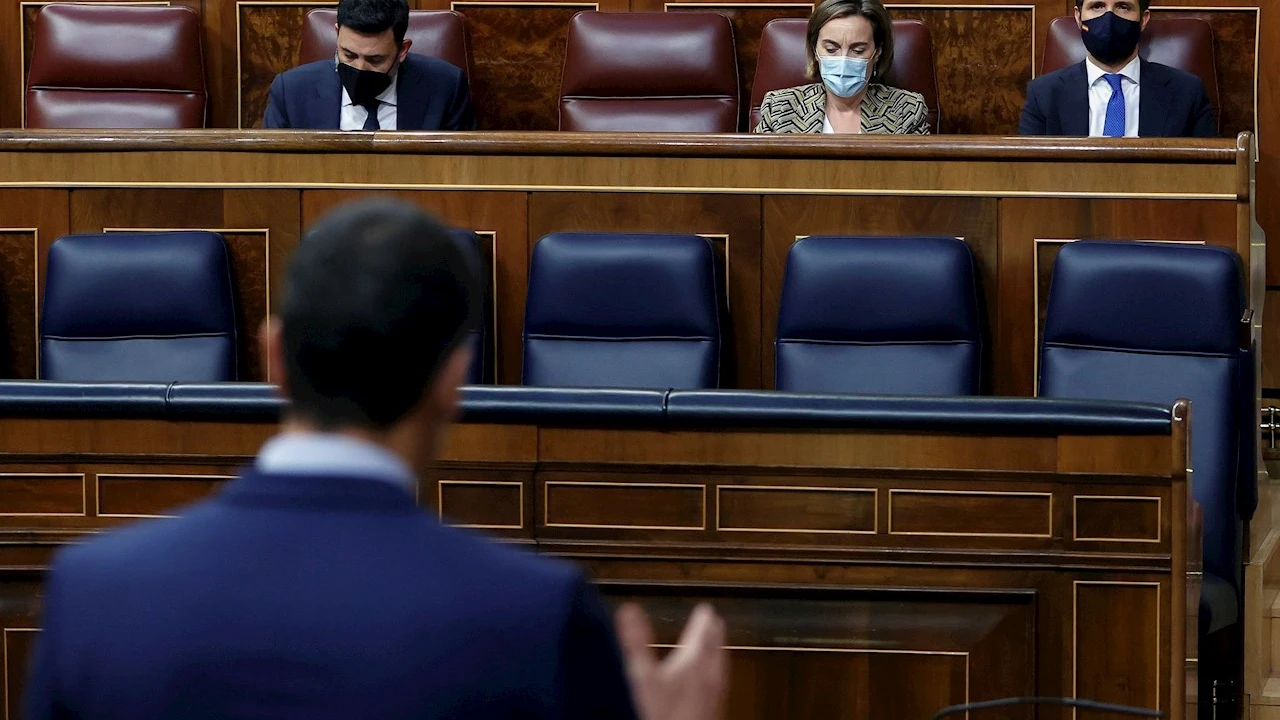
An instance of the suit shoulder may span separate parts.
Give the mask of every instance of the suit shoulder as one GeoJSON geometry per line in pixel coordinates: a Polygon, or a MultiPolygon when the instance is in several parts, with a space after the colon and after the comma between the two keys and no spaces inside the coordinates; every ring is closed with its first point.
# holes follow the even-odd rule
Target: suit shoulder
{"type": "Polygon", "coordinates": [[[917,107],[921,109],[928,109],[922,94],[904,89],[880,84],[872,85],[881,98],[890,105],[907,108],[912,107],[917,107]]]}
{"type": "Polygon", "coordinates": [[[466,567],[477,574],[498,579],[514,586],[553,588],[574,585],[581,577],[580,571],[572,564],[545,556],[535,555],[515,547],[508,546],[465,529],[441,526],[440,530],[454,556],[466,559],[466,567]]]}
{"type": "Polygon", "coordinates": [[[326,59],[297,66],[280,73],[279,77],[291,80],[299,80],[314,77],[319,77],[335,71],[334,59],[326,59]]]}
{"type": "Polygon", "coordinates": [[[1079,73],[1081,65],[1075,63],[1051,72],[1040,75],[1032,79],[1029,83],[1027,89],[1028,94],[1034,91],[1042,91],[1070,79],[1079,73]]]}
{"type": "Polygon", "coordinates": [[[804,85],[774,90],[767,92],[762,100],[762,105],[780,102],[799,102],[807,96],[817,84],[804,85]]]}
{"type": "Polygon", "coordinates": [[[1166,78],[1171,82],[1184,87],[1193,87],[1204,88],[1204,81],[1199,75],[1167,65],[1148,61],[1144,64],[1142,72],[1154,78],[1166,78]]]}
{"type": "Polygon", "coordinates": [[[465,77],[464,70],[444,60],[435,57],[413,53],[406,56],[404,64],[408,66],[430,78],[450,79],[456,81],[462,81],[465,77]]]}

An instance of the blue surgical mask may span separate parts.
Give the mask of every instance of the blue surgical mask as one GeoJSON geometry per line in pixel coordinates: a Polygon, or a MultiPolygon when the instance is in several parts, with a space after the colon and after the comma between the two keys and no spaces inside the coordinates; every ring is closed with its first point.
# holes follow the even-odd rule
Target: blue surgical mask
{"type": "Polygon", "coordinates": [[[853,97],[864,89],[868,81],[869,59],[843,56],[818,56],[821,78],[823,83],[828,90],[837,96],[844,98],[853,97]]]}

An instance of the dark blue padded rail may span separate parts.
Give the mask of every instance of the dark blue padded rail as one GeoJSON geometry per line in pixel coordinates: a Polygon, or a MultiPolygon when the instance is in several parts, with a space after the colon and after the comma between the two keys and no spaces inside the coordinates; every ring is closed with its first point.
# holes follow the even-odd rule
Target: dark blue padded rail
{"type": "MultiPolygon", "coordinates": [[[[462,389],[462,422],[597,427],[639,426],[660,429],[733,427],[780,428],[870,428],[951,432],[958,434],[1168,434],[1171,430],[1171,408],[1155,404],[1024,398],[807,395],[766,391],[691,391],[473,386],[462,389]]],[[[35,417],[84,418],[147,418],[193,421],[277,422],[285,405],[272,385],[253,383],[193,384],[189,383],[155,384],[58,383],[42,381],[0,381],[0,418],[35,417]]]]}

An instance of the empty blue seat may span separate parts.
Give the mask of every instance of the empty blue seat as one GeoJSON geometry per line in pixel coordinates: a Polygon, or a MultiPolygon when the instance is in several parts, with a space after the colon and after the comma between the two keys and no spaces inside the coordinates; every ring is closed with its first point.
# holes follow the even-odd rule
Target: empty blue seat
{"type": "Polygon", "coordinates": [[[490,326],[493,315],[492,308],[491,268],[483,261],[485,255],[480,237],[473,231],[462,229],[451,229],[450,234],[454,241],[474,252],[476,261],[480,266],[481,285],[484,295],[482,316],[479,324],[470,333],[473,350],[473,355],[466,382],[472,386],[494,381],[492,374],[488,372],[492,359],[491,339],[495,331],[490,326]]]}
{"type": "Polygon", "coordinates": [[[718,387],[721,339],[714,252],[706,239],[696,235],[654,234],[557,233],[543,237],[535,246],[531,261],[524,331],[523,381],[525,385],[695,389],[718,387]]]}
{"type": "Polygon", "coordinates": [[[40,375],[42,379],[65,381],[231,381],[237,379],[237,332],[229,255],[222,236],[211,232],[182,231],[157,233],[122,233],[66,236],[53,243],[48,254],[46,280],[40,318],[40,375]]]}
{"type": "Polygon", "coordinates": [[[813,237],[797,240],[788,254],[777,325],[775,387],[779,390],[801,392],[926,395],[966,395],[979,393],[982,361],[982,332],[973,257],[966,243],[954,238],[916,237],[813,237]]]}
{"type": "Polygon", "coordinates": [[[1229,694],[1211,686],[1222,679],[1238,684],[1242,651],[1239,638],[1243,556],[1243,525],[1256,507],[1256,421],[1253,355],[1249,340],[1243,275],[1238,256],[1230,250],[1215,247],[1144,243],[1075,242],[1062,247],[1054,267],[1041,355],[1040,394],[1045,397],[1155,402],[1168,405],[1180,397],[1191,400],[1191,460],[1193,493],[1203,512],[1203,589],[1201,599],[1200,671],[1202,708],[1211,696],[1229,694]]]}

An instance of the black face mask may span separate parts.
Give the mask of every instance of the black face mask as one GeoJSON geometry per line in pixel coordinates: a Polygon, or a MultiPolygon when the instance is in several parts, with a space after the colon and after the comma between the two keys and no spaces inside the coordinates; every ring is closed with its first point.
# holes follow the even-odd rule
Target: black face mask
{"type": "Polygon", "coordinates": [[[392,74],[369,70],[361,70],[338,60],[337,69],[342,85],[355,105],[367,106],[375,102],[378,96],[390,86],[392,79],[392,74]]]}
{"type": "Polygon", "coordinates": [[[1081,36],[1088,52],[1096,59],[1105,64],[1112,65],[1131,56],[1138,44],[1143,27],[1139,22],[1120,17],[1109,11],[1104,14],[1081,23],[1081,36]]]}

